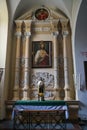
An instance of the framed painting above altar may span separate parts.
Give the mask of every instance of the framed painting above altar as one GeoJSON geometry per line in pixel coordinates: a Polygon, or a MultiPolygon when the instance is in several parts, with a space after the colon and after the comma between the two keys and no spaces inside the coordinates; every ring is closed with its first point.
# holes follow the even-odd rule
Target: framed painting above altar
{"type": "Polygon", "coordinates": [[[32,44],[32,68],[48,68],[52,67],[52,41],[33,41],[32,44]]]}

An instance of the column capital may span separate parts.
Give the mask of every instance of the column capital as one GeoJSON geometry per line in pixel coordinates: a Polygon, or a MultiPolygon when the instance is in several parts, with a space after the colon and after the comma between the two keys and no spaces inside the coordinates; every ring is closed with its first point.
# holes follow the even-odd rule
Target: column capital
{"type": "Polygon", "coordinates": [[[31,25],[32,21],[33,20],[23,20],[24,23],[27,24],[31,25]]]}
{"type": "Polygon", "coordinates": [[[50,21],[51,31],[54,32],[56,31],[56,28],[59,21],[59,19],[57,20],[52,20],[50,21]]]}
{"type": "Polygon", "coordinates": [[[22,33],[20,32],[16,32],[15,35],[17,37],[21,37],[22,33]]]}
{"type": "Polygon", "coordinates": [[[57,37],[59,34],[59,32],[57,31],[53,32],[52,31],[52,35],[55,37],[57,37]]]}
{"type": "Polygon", "coordinates": [[[21,33],[21,28],[23,21],[21,20],[15,20],[16,27],[16,31],[17,35],[21,33]]]}
{"type": "Polygon", "coordinates": [[[66,31],[64,31],[62,32],[63,36],[64,37],[65,37],[69,34],[67,29],[66,31]]]}
{"type": "Polygon", "coordinates": [[[68,25],[68,20],[62,20],[61,22],[62,28],[62,32],[63,36],[67,36],[68,34],[67,23],[68,25]]]}
{"type": "Polygon", "coordinates": [[[24,20],[24,33],[28,35],[32,34],[31,33],[31,26],[32,20],[24,20]]]}
{"type": "Polygon", "coordinates": [[[31,36],[31,32],[24,32],[24,36],[29,36],[27,37],[31,36]]]}
{"type": "Polygon", "coordinates": [[[24,22],[22,20],[15,20],[16,25],[20,25],[24,22]]]}

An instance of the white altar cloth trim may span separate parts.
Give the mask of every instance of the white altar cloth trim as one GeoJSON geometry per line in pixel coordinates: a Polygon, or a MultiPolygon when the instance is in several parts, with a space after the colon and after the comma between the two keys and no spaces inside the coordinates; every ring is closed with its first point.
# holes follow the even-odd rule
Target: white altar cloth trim
{"type": "Polygon", "coordinates": [[[13,109],[12,115],[12,119],[14,119],[14,110],[22,111],[27,110],[32,110],[30,111],[35,110],[43,111],[46,110],[51,110],[49,111],[54,110],[65,110],[65,115],[67,120],[69,118],[68,107],[66,105],[62,106],[36,106],[28,105],[30,106],[26,105],[15,105],[15,107],[13,109]]]}

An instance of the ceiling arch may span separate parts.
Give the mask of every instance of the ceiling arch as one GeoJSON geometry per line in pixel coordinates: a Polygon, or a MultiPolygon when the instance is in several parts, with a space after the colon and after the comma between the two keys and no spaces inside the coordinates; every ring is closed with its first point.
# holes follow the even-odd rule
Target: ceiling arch
{"type": "Polygon", "coordinates": [[[32,0],[31,2],[28,0],[26,0],[26,2],[23,0],[21,0],[18,5],[15,12],[14,17],[14,18],[18,18],[19,17],[26,12],[31,9],[35,7],[39,7],[43,5],[47,6],[57,11],[58,9],[65,13],[70,19],[72,8],[72,4],[73,4],[72,0],[64,0],[66,1],[62,0],[36,0],[38,1],[32,0]]]}
{"type": "Polygon", "coordinates": [[[49,14],[50,18],[49,16],[48,20],[52,19],[56,19],[54,18],[59,19],[60,19],[64,20],[65,18],[65,20],[68,19],[66,15],[62,12],[59,10],[57,10],[57,11],[47,7],[48,6],[43,6],[39,7],[38,8],[36,7],[29,10],[25,13],[16,19],[17,20],[26,20],[30,19],[35,20],[34,16],[35,18],[35,13],[37,10],[44,9],[48,10],[48,11],[50,15],[49,14]]]}
{"type": "Polygon", "coordinates": [[[59,10],[67,16],[70,20],[71,25],[72,27],[70,28],[74,28],[73,27],[72,23],[73,19],[76,19],[77,15],[76,15],[78,11],[80,1],[83,1],[81,0],[31,0],[33,1],[25,0],[27,1],[23,0],[14,0],[16,1],[12,0],[7,0],[7,4],[9,13],[9,17],[11,21],[12,19],[14,20],[16,19],[27,12],[28,11],[35,7],[42,7],[40,6],[44,5],[48,7],[53,9],[54,10],[59,12],[59,10]]]}

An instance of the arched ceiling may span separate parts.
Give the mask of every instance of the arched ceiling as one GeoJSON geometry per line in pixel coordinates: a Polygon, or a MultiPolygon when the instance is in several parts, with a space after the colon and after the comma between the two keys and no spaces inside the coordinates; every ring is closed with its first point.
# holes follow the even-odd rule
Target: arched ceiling
{"type": "Polygon", "coordinates": [[[26,11],[32,9],[30,8],[39,7],[43,5],[44,5],[48,7],[53,8],[55,10],[61,9],[60,10],[65,12],[65,15],[66,13],[69,17],[70,15],[71,10],[72,12],[72,4],[73,4],[72,0],[64,0],[66,1],[62,0],[32,0],[30,3],[30,0],[26,0],[26,3],[25,0],[21,0],[16,11],[15,16],[15,17],[19,17],[21,14],[22,12],[22,14],[26,12],[26,11]]]}
{"type": "Polygon", "coordinates": [[[9,14],[10,12],[13,16],[14,14],[14,18],[18,18],[19,17],[26,12],[32,8],[36,7],[40,7],[40,6],[44,5],[48,7],[55,9],[53,10],[58,10],[59,8],[62,12],[66,13],[64,14],[66,15],[70,18],[72,13],[72,9],[74,0],[7,0],[7,2],[9,9],[9,14]]]}
{"type": "Polygon", "coordinates": [[[56,10],[54,11],[59,11],[59,10],[65,14],[70,20],[70,22],[73,29],[73,24],[74,26],[77,18],[77,17],[80,5],[82,0],[6,0],[8,8],[9,18],[9,19],[13,21],[15,19],[16,19],[28,11],[35,7],[41,7],[43,5],[50,8],[56,10]],[[74,23],[73,21],[74,18],[74,23]]]}
{"type": "MultiPolygon", "coordinates": [[[[72,30],[72,34],[73,32],[75,35],[76,22],[79,10],[82,0],[6,0],[8,9],[9,17],[9,19],[13,21],[14,20],[21,16],[28,11],[35,7],[39,7],[43,5],[50,8],[55,9],[53,10],[57,11],[61,10],[70,20],[72,30]]],[[[73,34],[73,38],[74,40],[74,36],[73,34]]]]}

